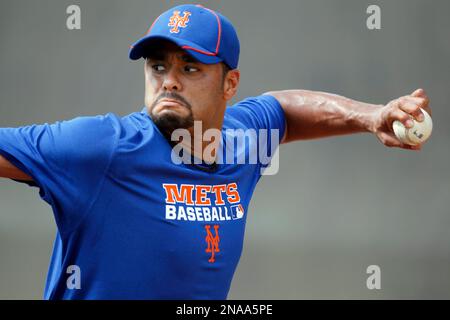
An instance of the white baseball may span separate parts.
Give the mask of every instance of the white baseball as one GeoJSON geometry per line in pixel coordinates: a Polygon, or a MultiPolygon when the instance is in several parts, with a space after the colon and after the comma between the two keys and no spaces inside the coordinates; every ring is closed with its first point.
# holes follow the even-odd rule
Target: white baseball
{"type": "Polygon", "coordinates": [[[426,141],[430,137],[432,130],[433,125],[431,116],[423,109],[421,107],[421,110],[424,116],[424,120],[421,122],[419,122],[414,119],[412,119],[414,123],[413,127],[407,129],[403,124],[403,123],[397,120],[393,122],[393,129],[396,136],[399,140],[406,144],[413,145],[417,145],[422,143],[426,141]]]}

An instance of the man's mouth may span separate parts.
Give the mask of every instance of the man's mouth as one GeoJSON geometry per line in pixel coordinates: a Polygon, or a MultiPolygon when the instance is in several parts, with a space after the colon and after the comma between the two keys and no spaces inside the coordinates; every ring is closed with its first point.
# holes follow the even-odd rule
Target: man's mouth
{"type": "Polygon", "coordinates": [[[185,105],[181,102],[176,100],[167,99],[163,99],[159,101],[158,104],[161,104],[166,105],[170,107],[171,106],[183,106],[185,105]]]}

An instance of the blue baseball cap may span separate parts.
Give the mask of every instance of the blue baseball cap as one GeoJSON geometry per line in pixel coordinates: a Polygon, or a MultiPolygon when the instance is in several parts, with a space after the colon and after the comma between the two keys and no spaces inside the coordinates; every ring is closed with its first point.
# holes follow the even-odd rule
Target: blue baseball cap
{"type": "Polygon", "coordinates": [[[155,20],[145,36],[130,46],[129,59],[136,60],[146,56],[150,50],[155,48],[154,44],[161,40],[171,41],[184,50],[201,63],[208,64],[215,64],[220,62],[224,62],[232,69],[236,69],[238,65],[240,50],[240,43],[235,29],[232,24],[226,17],[219,13],[200,5],[187,4],[177,6],[163,13],[155,20]]]}

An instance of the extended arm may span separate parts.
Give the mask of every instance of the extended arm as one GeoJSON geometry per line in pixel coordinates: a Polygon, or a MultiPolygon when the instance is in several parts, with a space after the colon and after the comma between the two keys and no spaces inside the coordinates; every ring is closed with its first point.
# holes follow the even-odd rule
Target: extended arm
{"type": "Polygon", "coordinates": [[[402,143],[395,136],[392,129],[393,121],[398,120],[408,126],[408,121],[412,117],[422,122],[420,107],[424,108],[431,116],[431,111],[428,105],[428,98],[422,88],[409,95],[393,100],[386,105],[377,105],[365,103],[328,93],[303,90],[295,90],[273,91],[265,93],[274,96],[280,103],[286,115],[287,128],[283,143],[292,141],[322,138],[332,136],[366,132],[375,134],[380,141],[387,146],[408,149],[419,150],[421,146],[410,146],[402,143]]]}

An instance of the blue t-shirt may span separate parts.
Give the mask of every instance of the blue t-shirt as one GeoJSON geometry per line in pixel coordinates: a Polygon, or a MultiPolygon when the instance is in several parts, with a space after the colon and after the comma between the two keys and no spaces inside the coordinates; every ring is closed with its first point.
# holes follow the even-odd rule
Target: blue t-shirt
{"type": "MultiPolygon", "coordinates": [[[[261,161],[251,164],[227,163],[219,163],[214,170],[207,166],[174,163],[171,156],[172,146],[153,123],[144,108],[141,112],[136,112],[123,117],[110,113],[100,116],[82,117],[50,124],[0,129],[0,154],[34,179],[29,185],[38,187],[41,198],[51,205],[57,226],[57,233],[45,288],[45,299],[226,299],[241,254],[249,202],[264,165],[261,161]]],[[[279,102],[269,94],[244,99],[226,110],[223,126],[223,148],[227,150],[226,129],[278,129],[280,140],[285,130],[285,117],[279,102]]],[[[248,151],[250,145],[256,141],[238,144],[233,152],[235,157],[248,151]]]]}

